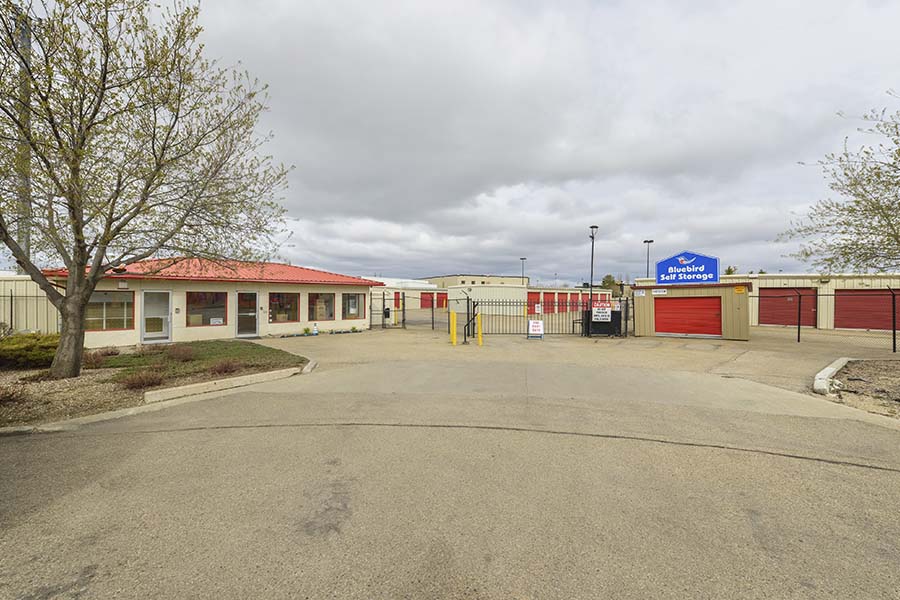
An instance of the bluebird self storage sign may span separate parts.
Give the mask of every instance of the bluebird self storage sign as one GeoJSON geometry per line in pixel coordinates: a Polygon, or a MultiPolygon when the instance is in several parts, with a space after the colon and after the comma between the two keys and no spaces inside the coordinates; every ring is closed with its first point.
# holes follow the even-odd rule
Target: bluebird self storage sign
{"type": "Polygon", "coordinates": [[[635,322],[635,335],[706,337],[746,341],[749,337],[749,282],[719,283],[719,260],[713,257],[686,251],[657,262],[655,281],[651,279],[639,280],[634,288],[635,322]]]}
{"type": "Polygon", "coordinates": [[[660,261],[656,263],[656,281],[657,285],[715,283],[719,283],[719,258],[685,251],[660,261]]]}

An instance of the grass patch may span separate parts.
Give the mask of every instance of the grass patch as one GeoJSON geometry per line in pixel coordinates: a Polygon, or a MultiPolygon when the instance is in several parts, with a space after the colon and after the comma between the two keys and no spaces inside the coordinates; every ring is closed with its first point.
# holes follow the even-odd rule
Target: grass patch
{"type": "Polygon", "coordinates": [[[228,340],[211,340],[160,346],[150,346],[139,352],[106,357],[103,363],[103,368],[119,368],[124,369],[112,377],[113,381],[122,382],[132,374],[150,369],[161,376],[166,383],[176,379],[193,379],[239,372],[255,372],[300,366],[307,362],[304,358],[279,350],[244,341],[228,340]]]}

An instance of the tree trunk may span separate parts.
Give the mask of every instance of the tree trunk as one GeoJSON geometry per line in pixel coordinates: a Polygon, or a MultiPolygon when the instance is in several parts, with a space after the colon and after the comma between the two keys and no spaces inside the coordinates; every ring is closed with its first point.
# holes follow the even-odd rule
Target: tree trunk
{"type": "Polygon", "coordinates": [[[50,377],[56,379],[78,377],[81,371],[84,345],[84,316],[85,306],[73,298],[68,298],[60,311],[61,327],[59,345],[50,368],[50,377]]]}

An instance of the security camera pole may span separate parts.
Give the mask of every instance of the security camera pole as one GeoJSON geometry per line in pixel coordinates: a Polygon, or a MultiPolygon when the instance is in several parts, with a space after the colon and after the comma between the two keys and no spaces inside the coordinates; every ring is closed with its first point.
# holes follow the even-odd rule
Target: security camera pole
{"type": "Polygon", "coordinates": [[[521,281],[522,285],[525,285],[525,261],[528,259],[525,257],[520,257],[521,265],[521,274],[522,272],[521,281]]]}

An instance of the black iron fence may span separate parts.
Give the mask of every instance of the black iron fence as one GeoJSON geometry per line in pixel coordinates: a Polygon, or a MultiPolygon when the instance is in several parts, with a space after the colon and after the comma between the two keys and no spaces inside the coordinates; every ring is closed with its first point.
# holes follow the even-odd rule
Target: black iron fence
{"type": "Polygon", "coordinates": [[[543,335],[627,335],[633,331],[633,306],[628,298],[613,299],[608,321],[592,322],[587,301],[561,300],[550,302],[533,302],[518,300],[484,299],[462,299],[450,300],[450,310],[457,313],[461,337],[471,337],[475,335],[474,318],[476,314],[481,316],[483,335],[529,335],[529,321],[542,321],[543,335]]]}
{"type": "Polygon", "coordinates": [[[60,328],[59,314],[57,310],[43,294],[17,294],[12,289],[7,292],[0,294],[0,322],[16,332],[32,331],[46,333],[58,333],[60,328]]]}
{"type": "Polygon", "coordinates": [[[780,327],[793,329],[798,343],[805,341],[843,339],[853,343],[897,352],[898,332],[900,328],[900,289],[867,289],[837,290],[831,294],[822,294],[811,288],[786,288],[775,290],[763,290],[759,294],[750,296],[751,324],[763,327],[780,327]]]}
{"type": "Polygon", "coordinates": [[[380,327],[384,329],[397,328],[407,329],[412,328],[446,331],[449,325],[447,296],[445,292],[434,292],[415,290],[404,291],[380,290],[374,289],[371,295],[370,325],[374,328],[380,327]]]}

